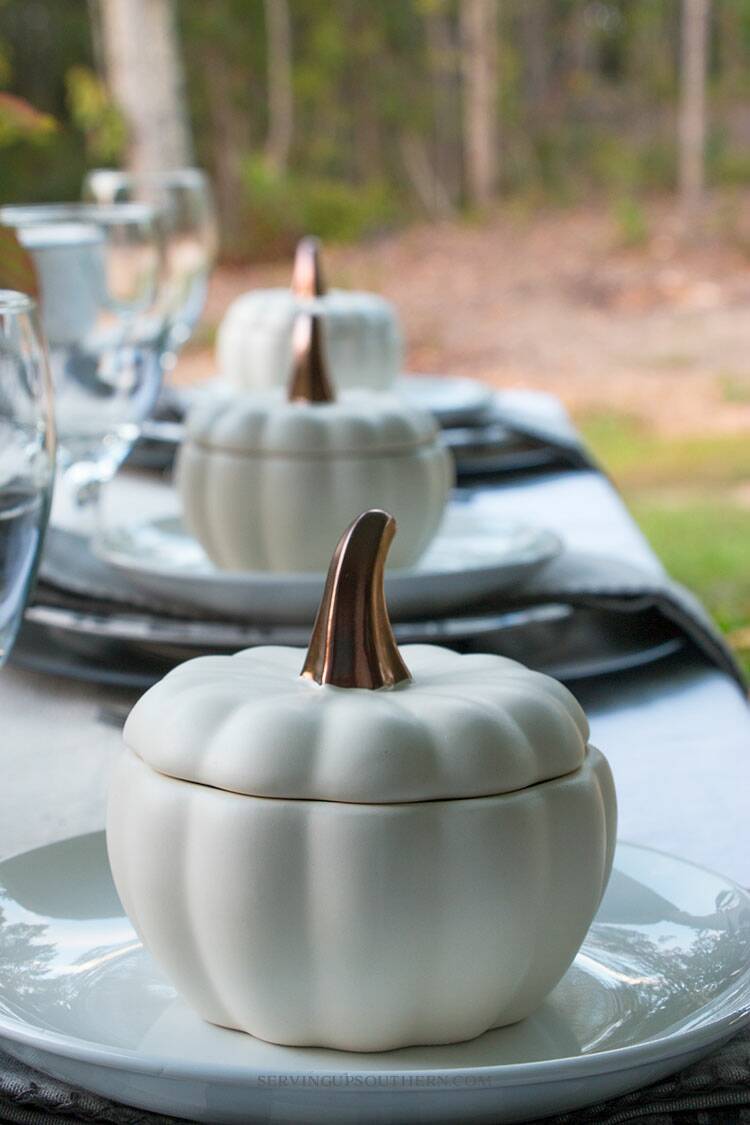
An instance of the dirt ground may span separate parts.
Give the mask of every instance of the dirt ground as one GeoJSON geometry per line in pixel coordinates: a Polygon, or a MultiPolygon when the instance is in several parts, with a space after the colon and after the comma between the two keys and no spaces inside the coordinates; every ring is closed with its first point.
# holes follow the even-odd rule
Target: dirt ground
{"type": "MultiPolygon", "coordinates": [[[[664,435],[750,430],[750,244],[735,231],[685,242],[669,205],[657,204],[647,210],[647,236],[639,246],[625,247],[610,209],[536,213],[533,217],[500,213],[480,225],[461,222],[415,227],[362,246],[327,248],[324,265],[330,284],[376,290],[395,302],[401,312],[408,348],[409,370],[470,375],[500,386],[538,387],[559,394],[576,414],[598,409],[623,411],[646,420],[664,435]]],[[[206,316],[207,326],[216,326],[231,298],[251,287],[287,284],[290,269],[285,263],[218,270],[213,279],[206,316]]],[[[206,347],[189,350],[180,361],[179,376],[187,381],[203,376],[213,363],[206,347]]]]}

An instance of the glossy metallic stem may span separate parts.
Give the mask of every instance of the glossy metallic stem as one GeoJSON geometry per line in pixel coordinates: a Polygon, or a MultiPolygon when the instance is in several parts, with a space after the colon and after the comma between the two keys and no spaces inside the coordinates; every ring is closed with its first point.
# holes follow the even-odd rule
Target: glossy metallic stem
{"type": "Polygon", "coordinates": [[[323,339],[323,328],[322,319],[319,314],[300,313],[296,318],[293,335],[293,368],[287,396],[290,402],[313,403],[333,402],[336,396],[328,372],[323,339]]]}
{"type": "Polygon", "coordinates": [[[357,517],[341,538],[331,561],[322,598],[301,675],[322,684],[328,684],[343,688],[362,688],[372,690],[394,686],[411,678],[397,646],[388,615],[383,586],[385,561],[396,530],[395,519],[383,510],[372,509],[357,517]]]}
{"type": "Polygon", "coordinates": [[[327,291],[321,263],[321,245],[319,239],[309,236],[300,240],[296,249],[292,280],[292,289],[295,295],[302,298],[310,298],[322,296],[327,291]]]}

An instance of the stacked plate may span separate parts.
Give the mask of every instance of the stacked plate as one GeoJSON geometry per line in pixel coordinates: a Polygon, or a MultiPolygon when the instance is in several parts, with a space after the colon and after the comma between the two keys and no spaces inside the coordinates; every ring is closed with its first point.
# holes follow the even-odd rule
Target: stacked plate
{"type": "MultiPolygon", "coordinates": [[[[324,574],[228,572],[217,569],[174,514],[161,514],[108,528],[95,544],[52,530],[49,535],[36,602],[30,609],[14,655],[15,662],[37,670],[138,689],[151,685],[176,663],[204,653],[225,653],[260,644],[306,645],[323,586],[324,574]]],[[[560,540],[548,530],[503,520],[501,511],[490,520],[469,490],[458,490],[431,549],[414,568],[388,571],[385,593],[399,643],[438,643],[463,651],[496,651],[569,682],[623,671],[669,656],[683,646],[682,634],[666,621],[647,612],[629,614],[627,630],[617,612],[552,603],[510,609],[507,593],[550,562],[562,550],[560,540]]],[[[561,446],[510,429],[497,415],[497,396],[475,380],[421,375],[400,378],[400,392],[435,415],[456,458],[460,485],[470,479],[486,486],[514,471],[561,466],[561,446]]],[[[189,407],[220,384],[215,379],[196,390],[170,393],[160,420],[150,423],[137,453],[141,468],[168,469],[183,435],[182,418],[189,407]]],[[[113,489],[125,488],[119,501],[120,511],[152,511],[152,497],[165,487],[152,477],[139,490],[119,478],[113,489]]]]}
{"type": "MultiPolygon", "coordinates": [[[[175,516],[158,515],[108,529],[91,548],[83,539],[53,530],[49,537],[36,604],[31,607],[15,655],[16,662],[40,670],[140,689],[150,685],[176,663],[201,654],[231,652],[258,644],[306,645],[323,586],[324,574],[228,572],[217,569],[175,516]]],[[[581,609],[553,603],[518,608],[509,606],[508,592],[550,562],[562,550],[560,540],[548,530],[487,517],[486,510],[467,493],[458,493],[431,548],[415,567],[386,573],[386,593],[397,639],[402,643],[439,643],[463,651],[496,651],[569,682],[638,666],[674,653],[684,643],[674,627],[648,613],[628,615],[628,629],[623,631],[621,614],[593,608],[581,609]]],[[[143,503],[143,491],[131,494],[135,507],[143,503]]],[[[141,486],[157,494],[157,484],[141,486]]]]}
{"type": "MultiPolygon", "coordinates": [[[[52,529],[48,540],[36,602],[30,609],[14,655],[15,662],[38,670],[138,689],[148,687],[177,662],[205,653],[225,653],[260,644],[306,645],[323,586],[324,574],[236,573],[218,570],[176,517],[173,496],[166,516],[153,497],[170,492],[155,477],[130,474],[114,483],[120,511],[154,512],[153,516],[110,527],[93,546],[52,529]]],[[[624,671],[673,654],[685,643],[677,628],[648,612],[629,614],[627,630],[618,612],[553,603],[511,609],[507,594],[558,555],[562,543],[550,531],[503,520],[501,508],[491,520],[479,502],[483,492],[458,489],[434,544],[415,568],[388,571],[385,592],[399,643],[439,643],[463,651],[494,651],[522,661],[567,682],[624,671]]],[[[495,396],[473,380],[421,376],[401,378],[402,391],[437,415],[457,456],[459,476],[480,474],[486,486],[519,469],[559,464],[560,450],[541,441],[519,437],[494,418],[495,396]]],[[[161,470],[171,461],[182,435],[181,415],[202,390],[172,400],[172,419],[152,423],[139,459],[161,470]]]]}
{"type": "Polygon", "coordinates": [[[575,963],[539,1011],[526,1020],[465,1043],[370,1054],[275,1046],[204,1022],[188,1010],[142,946],[122,910],[109,874],[103,833],[42,847],[0,863],[0,887],[8,932],[34,926],[34,944],[8,943],[7,970],[0,979],[0,1036],[8,1053],[61,1079],[124,1102],[180,1117],[226,1123],[278,1119],[313,1122],[515,1122],[581,1107],[644,1086],[699,1059],[738,1032],[750,1016],[750,974],[747,963],[750,897],[728,880],[661,853],[619,844],[609,889],[575,963]],[[28,972],[30,951],[51,972],[28,972]]]}

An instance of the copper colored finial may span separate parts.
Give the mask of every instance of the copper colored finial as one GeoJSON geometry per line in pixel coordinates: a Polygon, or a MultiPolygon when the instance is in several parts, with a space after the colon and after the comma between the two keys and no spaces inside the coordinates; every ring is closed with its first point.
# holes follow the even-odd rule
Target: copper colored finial
{"type": "Polygon", "coordinates": [[[295,295],[302,298],[311,298],[325,295],[326,287],[321,262],[321,241],[315,237],[307,236],[299,241],[296,249],[292,279],[292,289],[295,295]]]}
{"type": "Polygon", "coordinates": [[[39,297],[39,281],[32,256],[19,240],[16,230],[10,227],[0,226],[0,289],[20,291],[33,297],[39,297]]]}
{"type": "Polygon", "coordinates": [[[298,315],[295,321],[293,335],[293,369],[287,397],[290,402],[324,403],[334,401],[336,397],[328,373],[323,340],[323,327],[320,315],[303,313],[298,315]]]}
{"type": "Polygon", "coordinates": [[[402,659],[392,631],[385,600],[383,583],[385,559],[396,530],[396,520],[383,510],[372,509],[358,516],[341,537],[330,564],[324,590],[301,675],[317,682],[345,688],[362,688],[374,690],[395,685],[411,679],[409,671],[402,659]]]}

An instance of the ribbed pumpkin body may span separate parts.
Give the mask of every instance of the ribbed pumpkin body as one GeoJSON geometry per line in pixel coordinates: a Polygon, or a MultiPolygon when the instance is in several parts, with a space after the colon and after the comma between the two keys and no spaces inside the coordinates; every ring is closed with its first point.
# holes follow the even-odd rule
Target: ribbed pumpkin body
{"type": "Polygon", "coordinates": [[[231,794],[160,775],[131,753],[123,755],[117,767],[108,830],[111,861],[120,897],[143,939],[189,1003],[207,1020],[278,1043],[378,1052],[411,1044],[456,1042],[529,1015],[565,972],[582,942],[607,881],[611,860],[612,782],[604,759],[593,748],[577,773],[514,794],[462,800],[383,805],[268,799],[231,794]]]}
{"type": "Polygon", "coordinates": [[[558,684],[499,657],[461,656],[427,645],[403,648],[414,681],[386,692],[322,687],[295,675],[303,653],[290,649],[253,650],[234,658],[204,658],[178,668],[140,701],[125,729],[126,744],[112,781],[107,828],[111,867],[123,904],[144,942],[191,1005],[206,1019],[274,1042],[368,1051],[464,1040],[532,1013],[571,964],[597,908],[610,873],[617,810],[610,770],[601,753],[586,745],[587,723],[575,700],[558,684]]]}
{"type": "Polygon", "coordinates": [[[217,567],[236,570],[326,571],[331,549],[345,527],[362,511],[374,507],[385,508],[394,515],[401,529],[389,560],[394,567],[412,566],[428,546],[440,523],[454,476],[451,455],[441,443],[432,419],[388,396],[357,395],[329,404],[294,404],[242,395],[202,407],[188,421],[188,437],[179,452],[176,475],[185,522],[217,567]]]}

